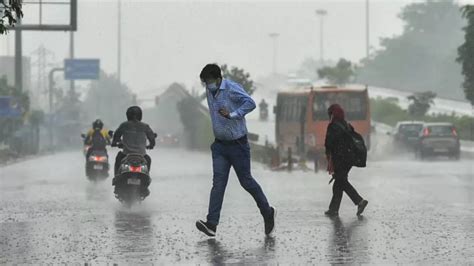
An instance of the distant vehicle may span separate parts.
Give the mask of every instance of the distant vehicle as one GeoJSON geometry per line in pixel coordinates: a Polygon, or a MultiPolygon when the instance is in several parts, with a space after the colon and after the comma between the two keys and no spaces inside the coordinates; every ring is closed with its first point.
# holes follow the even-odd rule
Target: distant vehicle
{"type": "MultiPolygon", "coordinates": [[[[93,150],[88,156],[89,150],[93,146],[84,143],[83,153],[86,158],[85,167],[85,173],[89,180],[93,181],[97,181],[106,179],[109,175],[109,168],[110,168],[108,155],[106,150],[93,150]]],[[[81,137],[85,140],[87,135],[81,133],[81,137]]],[[[112,135],[112,131],[110,131],[109,134],[112,135]]]]}
{"type": "Polygon", "coordinates": [[[396,124],[393,132],[388,135],[393,135],[393,139],[394,143],[397,147],[402,146],[406,148],[414,148],[418,141],[419,137],[419,133],[423,127],[424,122],[420,121],[401,121],[396,124]]]}
{"type": "Polygon", "coordinates": [[[368,93],[366,88],[342,88],[330,86],[316,88],[310,87],[279,92],[277,98],[277,104],[274,110],[276,117],[276,140],[280,153],[280,157],[286,158],[289,148],[295,155],[303,155],[313,160],[315,165],[315,170],[322,167],[325,163],[325,149],[324,145],[327,127],[330,121],[327,110],[330,105],[336,103],[340,104],[344,109],[346,113],[346,120],[351,123],[355,130],[362,135],[368,148],[370,147],[370,142],[371,122],[368,93]]]}
{"type": "Polygon", "coordinates": [[[179,146],[179,139],[177,135],[173,134],[167,134],[162,136],[161,135],[158,139],[158,142],[159,146],[164,147],[175,147],[179,146]]]}
{"type": "Polygon", "coordinates": [[[457,131],[453,124],[449,123],[425,123],[422,129],[419,134],[419,137],[417,145],[417,155],[422,159],[423,159],[429,156],[444,155],[457,160],[460,158],[460,142],[457,131]]]}

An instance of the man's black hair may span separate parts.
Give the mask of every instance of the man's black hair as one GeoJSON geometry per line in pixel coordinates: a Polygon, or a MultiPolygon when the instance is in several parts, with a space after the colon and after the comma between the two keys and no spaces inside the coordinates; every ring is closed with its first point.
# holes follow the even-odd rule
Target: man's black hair
{"type": "Polygon", "coordinates": [[[216,79],[221,78],[222,80],[222,76],[220,67],[216,64],[207,64],[202,70],[200,74],[200,77],[201,81],[205,81],[209,79],[216,79]]]}

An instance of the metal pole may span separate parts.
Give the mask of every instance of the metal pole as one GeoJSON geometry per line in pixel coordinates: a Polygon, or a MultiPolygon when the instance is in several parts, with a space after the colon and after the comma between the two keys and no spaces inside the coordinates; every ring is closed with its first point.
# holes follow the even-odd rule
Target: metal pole
{"type": "Polygon", "coordinates": [[[324,52],[323,43],[324,45],[323,36],[323,25],[324,19],[323,21],[323,16],[320,16],[320,61],[323,62],[324,62],[324,52]]]}
{"type": "Polygon", "coordinates": [[[366,57],[368,60],[370,53],[370,27],[369,29],[370,21],[370,15],[369,10],[370,12],[369,5],[369,0],[366,0],[366,57]]]}
{"type": "MultiPolygon", "coordinates": [[[[70,59],[73,59],[74,57],[74,32],[72,31],[70,31],[70,47],[69,55],[70,59]]],[[[73,79],[71,79],[70,82],[70,88],[71,92],[74,92],[75,90],[75,83],[73,79]]]]}
{"type": "Polygon", "coordinates": [[[15,88],[20,89],[18,90],[23,90],[23,86],[22,82],[23,76],[22,69],[22,31],[17,29],[16,31],[15,29],[15,88]]]}
{"type": "Polygon", "coordinates": [[[48,91],[49,103],[49,123],[48,130],[50,142],[50,147],[54,147],[53,136],[53,111],[54,113],[53,101],[54,81],[53,76],[54,78],[54,73],[58,71],[64,71],[64,68],[53,68],[49,73],[49,87],[48,91]]]}
{"type": "Polygon", "coordinates": [[[279,36],[279,34],[277,33],[270,33],[269,36],[273,41],[273,57],[272,62],[273,60],[272,69],[273,74],[276,74],[277,70],[277,39],[279,36]]]}
{"type": "Polygon", "coordinates": [[[118,46],[117,53],[117,78],[119,82],[120,85],[121,83],[121,0],[118,0],[118,24],[117,31],[118,29],[117,36],[117,42],[118,46]]]}
{"type": "Polygon", "coordinates": [[[323,64],[324,60],[324,34],[323,30],[324,26],[324,16],[328,15],[327,14],[327,11],[323,9],[319,9],[315,11],[318,17],[319,15],[320,21],[320,60],[323,64]]]}

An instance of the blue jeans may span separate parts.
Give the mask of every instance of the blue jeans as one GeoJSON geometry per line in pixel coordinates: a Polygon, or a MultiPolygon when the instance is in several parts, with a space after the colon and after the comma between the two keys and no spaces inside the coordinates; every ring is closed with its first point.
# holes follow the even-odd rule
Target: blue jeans
{"type": "Polygon", "coordinates": [[[256,202],[262,216],[267,217],[271,216],[271,208],[260,186],[251,175],[250,165],[250,147],[248,143],[249,142],[241,143],[224,144],[219,142],[215,142],[211,145],[213,164],[213,185],[210,196],[210,200],[207,221],[211,224],[218,225],[225,191],[229,176],[231,166],[233,167],[241,185],[246,191],[250,193],[256,202]]]}

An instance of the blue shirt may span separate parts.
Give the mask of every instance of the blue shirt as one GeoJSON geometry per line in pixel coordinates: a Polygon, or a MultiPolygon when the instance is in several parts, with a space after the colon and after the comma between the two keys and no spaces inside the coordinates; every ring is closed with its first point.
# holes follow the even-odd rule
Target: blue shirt
{"type": "Polygon", "coordinates": [[[245,115],[252,111],[257,106],[253,100],[240,84],[227,79],[223,79],[217,93],[214,95],[207,90],[207,99],[215,138],[226,141],[231,140],[235,140],[242,137],[247,134],[245,115]],[[230,113],[230,119],[226,118],[219,114],[220,108],[226,108],[230,113]]]}

